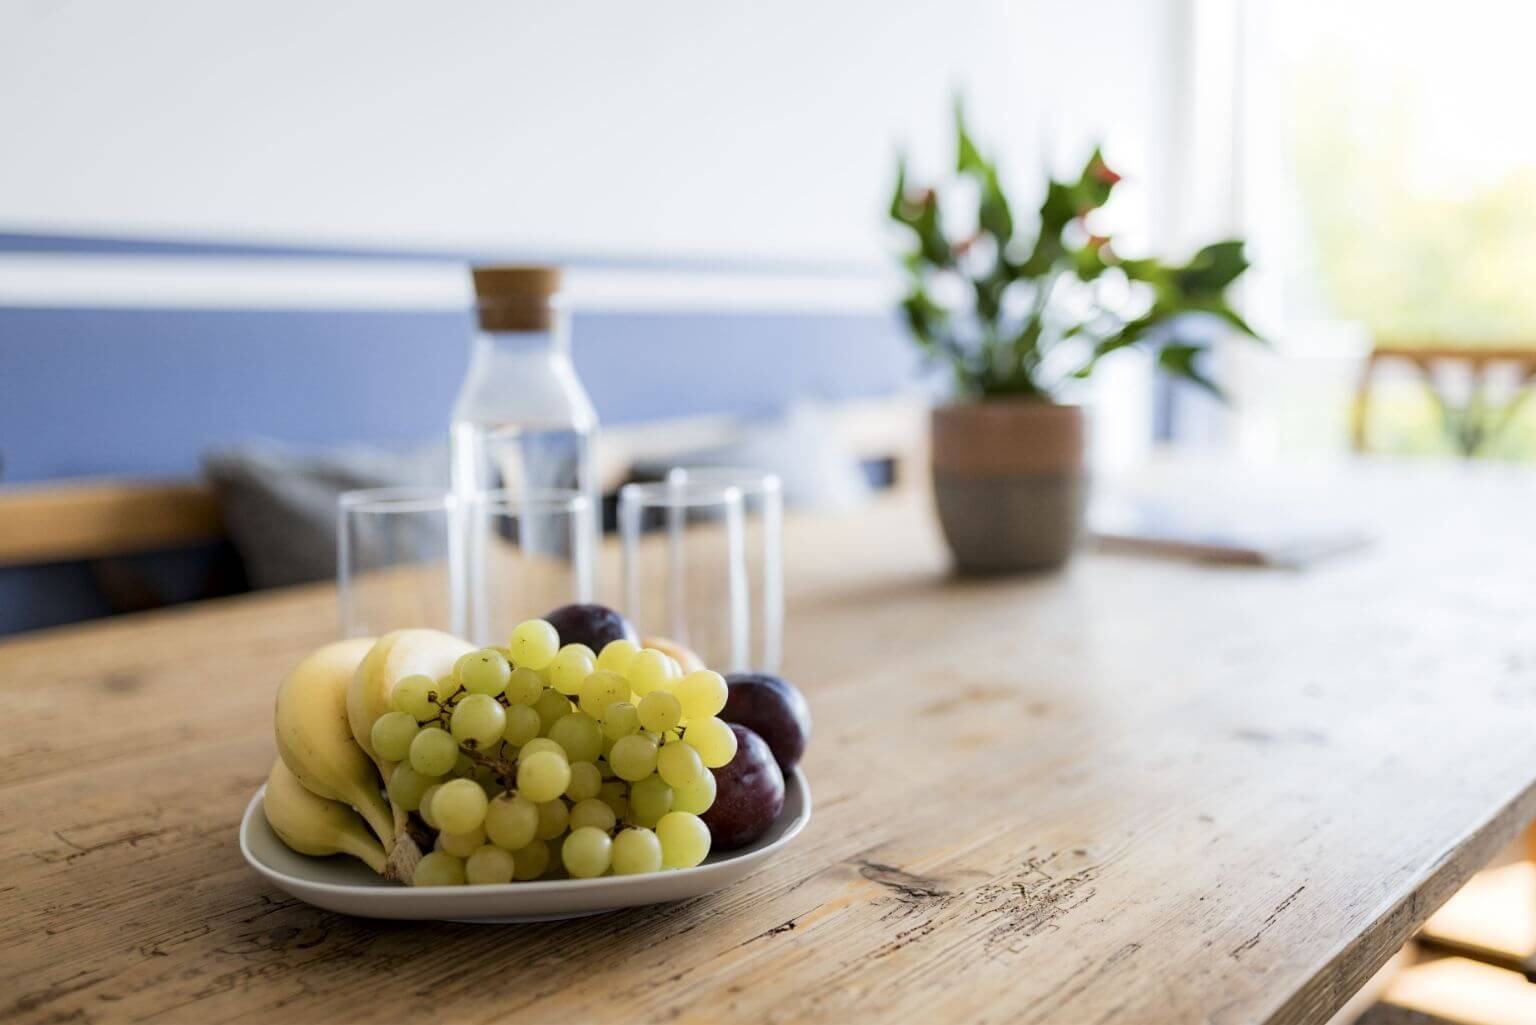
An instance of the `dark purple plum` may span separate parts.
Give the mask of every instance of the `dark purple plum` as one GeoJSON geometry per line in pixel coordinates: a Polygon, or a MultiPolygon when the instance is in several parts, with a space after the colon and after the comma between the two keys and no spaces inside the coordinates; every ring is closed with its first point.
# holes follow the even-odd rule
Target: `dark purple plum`
{"type": "Polygon", "coordinates": [[[543,618],[557,630],[562,645],[573,643],[583,644],[599,655],[605,646],[612,641],[620,639],[637,642],[637,633],[625,617],[611,608],[595,603],[576,603],[563,606],[552,611],[543,618]]]}
{"type": "Polygon", "coordinates": [[[811,715],[805,699],[793,684],[779,677],[763,673],[736,673],[726,677],[729,689],[727,702],[719,717],[726,722],[746,726],[764,739],[784,773],[792,771],[801,759],[812,734],[811,715]]]}
{"type": "Polygon", "coordinates": [[[712,849],[724,850],[744,846],[759,838],[770,828],[783,807],[785,794],[784,777],[767,743],[752,730],[734,723],[730,726],[737,739],[737,753],[724,767],[711,770],[716,780],[716,795],[713,803],[701,817],[710,830],[712,849]]]}

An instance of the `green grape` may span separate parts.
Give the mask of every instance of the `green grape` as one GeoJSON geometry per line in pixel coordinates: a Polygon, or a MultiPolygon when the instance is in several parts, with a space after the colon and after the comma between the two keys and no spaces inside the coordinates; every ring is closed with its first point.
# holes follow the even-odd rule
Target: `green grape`
{"type": "Polygon", "coordinates": [[[580,712],[572,712],[556,721],[549,729],[548,739],[556,742],[563,748],[569,760],[595,762],[602,752],[602,732],[596,721],[580,712]]]}
{"type": "Polygon", "coordinates": [[[513,878],[520,881],[529,881],[537,878],[545,872],[551,860],[548,844],[541,840],[536,839],[514,852],[514,867],[513,878]]]}
{"type": "Polygon", "coordinates": [[[648,731],[660,734],[677,727],[682,717],[681,705],[678,698],[669,692],[658,690],[646,694],[641,699],[637,708],[638,719],[642,728],[648,731]]]}
{"type": "Polygon", "coordinates": [[[628,806],[628,785],[622,781],[614,780],[603,784],[599,792],[599,799],[605,803],[614,811],[616,818],[621,819],[627,814],[628,806]]]}
{"type": "Polygon", "coordinates": [[[501,694],[507,685],[511,670],[510,665],[500,652],[493,648],[483,648],[460,657],[454,665],[454,676],[469,693],[492,696],[501,694]]]}
{"type": "Polygon", "coordinates": [[[506,711],[492,696],[481,693],[470,693],[455,708],[450,719],[451,736],[459,743],[473,749],[487,748],[501,740],[506,724],[506,711]]]}
{"type": "Polygon", "coordinates": [[[717,716],[724,708],[728,695],[728,686],[723,676],[706,668],[684,676],[676,685],[674,692],[680,702],[682,715],[690,720],[717,716]]]}
{"type": "Polygon", "coordinates": [[[637,732],[640,727],[636,706],[625,700],[621,700],[608,705],[604,713],[601,727],[605,736],[610,742],[637,732]]]}
{"type": "Polygon", "coordinates": [[[461,750],[456,759],[450,774],[456,777],[472,777],[476,770],[476,764],[461,750]]]}
{"type": "Polygon", "coordinates": [[[615,874],[622,875],[656,872],[662,868],[662,848],[656,835],[651,829],[642,827],[630,827],[619,832],[612,842],[612,867],[615,874]]]}
{"type": "Polygon", "coordinates": [[[562,846],[562,860],[568,872],[576,878],[592,878],[606,873],[611,863],[611,841],[606,832],[590,827],[575,829],[565,840],[562,846]]]}
{"type": "Polygon", "coordinates": [[[489,802],[480,786],[471,779],[453,779],[443,784],[433,797],[432,812],[442,830],[451,833],[468,833],[482,826],[488,809],[489,802]]]}
{"type": "Polygon", "coordinates": [[[394,710],[410,715],[419,722],[434,718],[438,713],[438,707],[434,697],[439,689],[437,683],[430,677],[420,674],[405,676],[397,682],[390,696],[391,705],[394,710]]]}
{"type": "Polygon", "coordinates": [[[441,776],[454,769],[460,755],[458,742],[446,731],[436,726],[421,729],[412,740],[409,749],[410,767],[423,776],[441,776]]]}
{"type": "Polygon", "coordinates": [[[551,683],[562,695],[573,696],[578,693],[583,682],[595,669],[595,657],[590,648],[582,644],[574,643],[562,647],[549,665],[551,683]]]}
{"type": "Polygon", "coordinates": [[[632,642],[621,638],[610,642],[604,646],[597,660],[597,668],[616,673],[622,676],[627,676],[631,660],[640,649],[632,642]]]}
{"type": "Polygon", "coordinates": [[[588,762],[576,762],[570,764],[570,781],[563,795],[573,801],[581,801],[597,797],[600,791],[602,780],[601,775],[595,764],[588,762]]]}
{"type": "Polygon", "coordinates": [[[706,769],[692,784],[674,788],[675,797],[673,809],[697,815],[701,815],[711,807],[715,799],[717,785],[715,775],[706,769]]]}
{"type": "Polygon", "coordinates": [[[542,728],[538,713],[530,705],[514,704],[505,709],[505,725],[502,736],[506,744],[516,747],[521,747],[537,737],[542,728]]]}
{"type": "Polygon", "coordinates": [[[503,693],[512,706],[520,705],[533,706],[544,690],[544,681],[538,673],[526,668],[519,668],[511,671],[503,693]]]}
{"type": "Polygon", "coordinates": [[[492,843],[509,851],[515,851],[525,846],[534,839],[539,824],[540,816],[537,804],[524,796],[505,793],[489,803],[484,824],[485,833],[492,843]]]}
{"type": "Polygon", "coordinates": [[[607,803],[595,798],[590,798],[576,803],[569,811],[569,826],[572,831],[586,827],[597,828],[608,834],[617,823],[617,816],[607,803]]]}
{"type": "Polygon", "coordinates": [[[483,845],[469,855],[464,865],[466,882],[472,885],[489,885],[509,883],[512,879],[515,867],[514,855],[501,847],[492,845],[483,845]]]}
{"type": "Polygon", "coordinates": [[[662,747],[657,756],[657,772],[669,786],[676,788],[695,784],[701,776],[710,774],[696,750],[690,745],[679,742],[673,742],[662,747]]]}
{"type": "MultiPolygon", "coordinates": [[[[616,779],[616,773],[614,773],[608,760],[608,751],[601,757],[596,764],[603,780],[607,781],[616,779]]],[[[605,741],[605,746],[611,751],[612,741],[605,741]]]]}
{"type": "MultiPolygon", "coordinates": [[[[407,810],[416,810],[425,823],[434,830],[439,828],[435,819],[431,814],[430,809],[431,800],[442,784],[433,782],[421,795],[417,808],[407,810]]],[[[396,768],[396,774],[401,768],[409,769],[409,765],[396,768]]]]}
{"type": "Polygon", "coordinates": [[[495,778],[477,778],[475,781],[481,788],[485,794],[488,801],[493,800],[506,790],[501,783],[495,778]]]}
{"type": "Polygon", "coordinates": [[[481,826],[465,833],[451,833],[444,831],[439,832],[436,841],[435,848],[460,858],[466,858],[486,842],[486,832],[481,826]]]}
{"type": "Polygon", "coordinates": [[[408,758],[411,742],[419,730],[418,720],[412,714],[401,711],[391,711],[380,716],[374,723],[370,732],[370,742],[376,753],[386,761],[399,762],[408,758]]]}
{"type": "Polygon", "coordinates": [[[542,670],[551,663],[559,649],[559,637],[554,627],[544,620],[529,620],[521,623],[514,629],[508,646],[512,654],[512,660],[515,665],[535,670],[542,670]]]}
{"type": "Polygon", "coordinates": [[[571,780],[571,770],[568,761],[552,752],[540,751],[529,757],[520,759],[517,771],[517,789],[522,795],[535,802],[551,801],[563,794],[571,780]]]}
{"type": "Polygon", "coordinates": [[[439,705],[447,705],[457,698],[461,692],[461,685],[455,676],[451,673],[436,680],[435,692],[437,696],[436,700],[439,705]]]}
{"type": "Polygon", "coordinates": [[[737,739],[730,726],[717,718],[709,717],[690,722],[682,739],[697,750],[705,766],[712,768],[720,768],[728,764],[735,756],[737,748],[737,739]]]}
{"type": "Polygon", "coordinates": [[[708,828],[698,816],[689,813],[673,811],[663,816],[655,828],[662,849],[663,863],[667,868],[677,869],[694,867],[702,862],[709,853],[711,838],[708,828]]]}
{"type": "Polygon", "coordinates": [[[568,806],[561,800],[557,798],[550,801],[537,804],[538,822],[535,834],[537,839],[548,840],[557,837],[567,829],[569,817],[568,806]]]}
{"type": "Polygon", "coordinates": [[[665,688],[672,682],[672,667],[668,656],[657,650],[646,648],[635,654],[630,661],[626,675],[634,692],[643,698],[658,689],[665,688]]]}
{"type": "Polygon", "coordinates": [[[417,810],[421,805],[425,792],[435,783],[435,779],[417,772],[409,765],[403,763],[395,766],[388,783],[387,789],[390,800],[407,811],[417,810]]]}
{"type": "Polygon", "coordinates": [[[643,734],[636,734],[616,741],[610,754],[609,761],[618,777],[631,782],[643,779],[654,772],[658,754],[656,744],[643,734]]]}
{"type": "Polygon", "coordinates": [[[413,872],[412,881],[413,886],[440,886],[463,885],[465,881],[465,866],[461,859],[440,851],[434,851],[425,855],[417,865],[413,872]]]}
{"type": "Polygon", "coordinates": [[[555,722],[572,711],[571,703],[567,698],[554,689],[546,688],[535,703],[534,707],[541,720],[541,732],[546,734],[555,722]]]}
{"type": "Polygon", "coordinates": [[[555,754],[569,762],[565,749],[555,741],[549,738],[541,737],[529,741],[519,750],[519,759],[525,759],[542,751],[547,751],[555,754]]]}
{"type": "Polygon", "coordinates": [[[673,791],[659,776],[653,774],[633,784],[630,789],[628,820],[635,824],[653,828],[660,819],[672,809],[675,798],[673,791]]]}
{"type": "Polygon", "coordinates": [[[580,685],[579,694],[579,706],[582,711],[594,719],[603,719],[609,706],[617,702],[626,702],[630,696],[629,684],[622,676],[608,671],[598,670],[589,675],[580,685]]]}

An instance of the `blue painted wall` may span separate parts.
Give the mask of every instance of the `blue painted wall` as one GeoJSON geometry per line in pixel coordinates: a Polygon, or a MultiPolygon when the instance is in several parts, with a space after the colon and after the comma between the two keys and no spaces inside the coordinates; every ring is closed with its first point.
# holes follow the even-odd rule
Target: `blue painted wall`
{"type": "MultiPolygon", "coordinates": [[[[446,436],[450,407],[465,372],[469,317],[443,313],[56,309],[0,309],[0,448],[7,482],[93,474],[187,475],[196,472],[199,454],[210,445],[258,436],[314,445],[356,441],[406,445],[446,436]]],[[[911,361],[893,318],[860,315],[705,313],[602,314],[579,315],[573,324],[573,358],[603,422],[615,424],[717,411],[766,416],[802,397],[842,398],[889,393],[909,380],[911,361]]]]}

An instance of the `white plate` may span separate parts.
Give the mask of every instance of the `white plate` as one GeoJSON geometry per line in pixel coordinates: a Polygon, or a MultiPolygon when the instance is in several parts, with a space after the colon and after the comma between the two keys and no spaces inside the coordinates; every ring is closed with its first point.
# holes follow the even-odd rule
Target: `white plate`
{"type": "Polygon", "coordinates": [[[261,810],[262,786],[249,803],[240,827],[240,848],[248,864],[274,885],[302,901],[328,910],[370,918],[515,923],[577,917],[629,907],[688,899],[729,887],[765,863],[799,834],[810,818],[812,801],[802,773],[797,769],[786,778],[785,806],[768,834],[749,847],[711,855],[703,864],[691,869],[589,879],[565,879],[478,886],[413,888],[387,882],[350,856],[314,857],[294,853],[275,836],[261,810]]]}

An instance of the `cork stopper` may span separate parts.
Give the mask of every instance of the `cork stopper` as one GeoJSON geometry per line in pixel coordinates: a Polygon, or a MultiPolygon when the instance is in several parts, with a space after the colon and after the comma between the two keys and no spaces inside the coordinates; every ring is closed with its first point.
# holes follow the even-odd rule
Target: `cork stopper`
{"type": "Polygon", "coordinates": [[[561,281],[561,268],[545,265],[474,267],[472,271],[480,328],[489,331],[548,331],[554,322],[549,300],[559,289],[561,281]]]}

